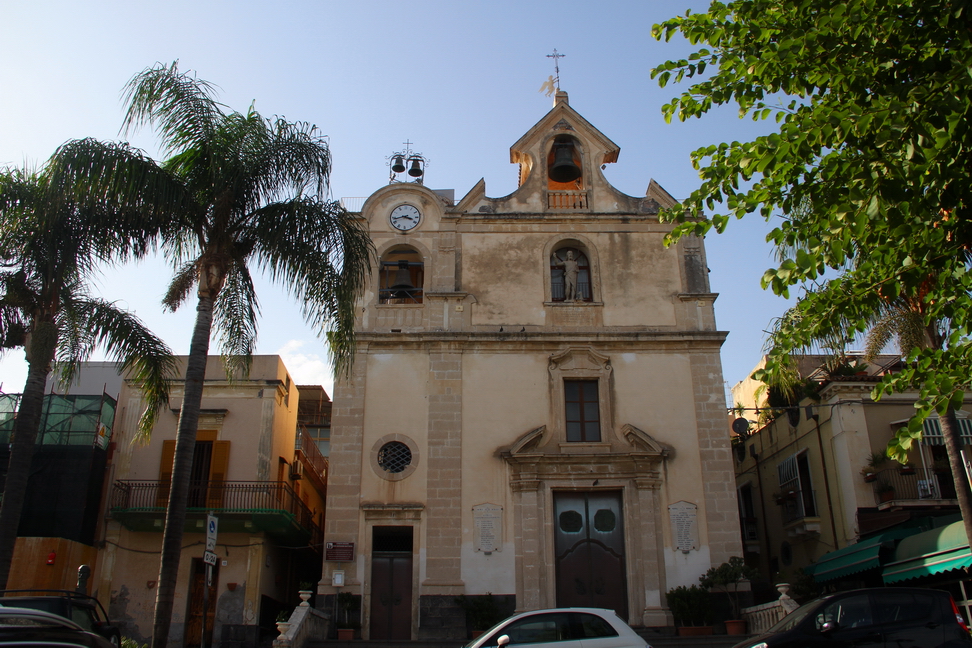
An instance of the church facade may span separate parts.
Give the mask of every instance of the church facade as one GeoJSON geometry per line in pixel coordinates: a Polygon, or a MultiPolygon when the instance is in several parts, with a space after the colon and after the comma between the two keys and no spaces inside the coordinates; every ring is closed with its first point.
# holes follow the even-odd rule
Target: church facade
{"type": "Polygon", "coordinates": [[[671,626],[664,593],[675,586],[695,584],[702,572],[742,553],[720,359],[725,333],[717,331],[702,239],[688,238],[667,249],[662,240],[671,227],[658,219],[659,210],[676,202],[652,179],[644,197],[627,196],[609,185],[600,169],[618,159],[619,147],[570,107],[566,93],[558,91],[553,109],[511,147],[511,160],[520,167],[518,190],[503,198],[487,198],[483,180],[456,203],[419,183],[394,182],[372,193],[360,210],[374,240],[379,264],[358,308],[357,353],[350,377],[335,386],[325,536],[326,554],[319,594],[350,593],[357,601],[364,639],[460,638],[466,631],[454,622],[459,596],[505,595],[519,610],[566,606],[612,607],[633,626],[671,626]]]}

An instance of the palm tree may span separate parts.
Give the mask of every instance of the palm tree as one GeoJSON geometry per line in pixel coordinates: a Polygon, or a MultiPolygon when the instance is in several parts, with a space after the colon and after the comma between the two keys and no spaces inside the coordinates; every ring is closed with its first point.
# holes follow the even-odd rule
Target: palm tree
{"type": "Polygon", "coordinates": [[[146,230],[147,219],[132,218],[132,212],[108,213],[94,201],[76,202],[68,186],[59,183],[50,166],[40,175],[13,169],[0,172],[0,351],[23,346],[29,368],[15,423],[0,515],[0,590],[6,587],[28,480],[30,463],[40,424],[46,382],[56,359],[62,379],[69,382],[79,366],[98,345],[106,347],[115,361],[121,362],[129,378],[141,384],[148,406],[140,421],[139,430],[149,432],[156,416],[168,400],[167,375],[174,373],[174,361],[168,347],[144,327],[137,318],[106,301],[88,296],[85,285],[99,263],[143,254],[152,232],[146,230]]]}
{"type": "Polygon", "coordinates": [[[245,374],[255,342],[258,305],[249,267],[251,263],[285,286],[300,303],[306,320],[318,330],[327,326],[332,362],[338,372],[349,369],[354,347],[354,302],[370,272],[373,247],[363,224],[326,197],[331,166],[328,145],[313,125],[264,118],[251,107],[247,113],[224,112],[209,83],[182,72],[175,64],[150,67],[132,78],[126,88],[125,130],[149,124],[157,128],[167,160],[158,168],[124,147],[85,140],[68,144],[72,177],[83,177],[94,194],[108,196],[122,209],[153,207],[169,215],[161,233],[161,248],[175,266],[175,274],[162,303],[173,311],[195,290],[197,312],[186,369],[184,400],[180,415],[164,533],[154,622],[153,647],[166,647],[182,543],[189,480],[211,333],[215,327],[228,373],[245,374]]]}

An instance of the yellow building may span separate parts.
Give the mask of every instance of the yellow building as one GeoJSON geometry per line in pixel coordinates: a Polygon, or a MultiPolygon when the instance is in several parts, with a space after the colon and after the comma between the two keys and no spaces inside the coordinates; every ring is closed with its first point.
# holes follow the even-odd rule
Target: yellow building
{"type": "MultiPolygon", "coordinates": [[[[800,372],[814,392],[787,403],[769,403],[754,381],[743,381],[733,388],[733,400],[741,408],[736,415],[753,423],[733,426],[749,432],[734,437],[736,480],[747,563],[758,565],[768,583],[791,580],[803,569],[821,586],[842,589],[864,586],[880,586],[897,581],[885,575],[885,566],[896,560],[895,549],[903,538],[952,523],[958,510],[951,473],[943,462],[945,451],[937,418],[926,420],[924,439],[912,448],[907,466],[886,459],[885,451],[892,435],[914,415],[915,393],[892,394],[874,402],[870,393],[885,372],[896,370],[898,356],[881,356],[868,363],[854,359],[831,372],[822,366],[824,356],[800,357],[800,372]]],[[[972,442],[972,428],[965,412],[959,413],[965,444],[972,442]]],[[[955,590],[957,601],[967,598],[955,590]]]]}
{"type": "MultiPolygon", "coordinates": [[[[298,422],[300,392],[278,356],[254,356],[248,379],[227,381],[218,356],[209,358],[198,430],[184,539],[170,638],[174,645],[199,646],[202,628],[207,513],[218,518],[215,567],[209,593],[206,646],[253,645],[275,634],[274,619],[281,609],[292,610],[297,601],[297,591],[319,580],[327,461],[320,452],[316,440],[298,422]]],[[[178,383],[173,386],[169,409],[162,413],[146,446],[131,441],[143,404],[138,392],[127,382],[122,386],[108,477],[111,483],[99,563],[91,582],[102,595],[110,591],[110,617],[121,626],[124,634],[143,642],[151,636],[162,533],[182,392],[178,383]]],[[[319,387],[308,388],[319,410],[327,397],[319,387]]]]}
{"type": "MultiPolygon", "coordinates": [[[[604,177],[601,167],[617,161],[620,149],[569,106],[567,94],[558,91],[553,109],[511,147],[511,161],[519,165],[519,188],[507,197],[489,198],[482,180],[456,203],[450,191],[432,191],[419,182],[391,182],[368,197],[360,211],[375,244],[380,262],[358,308],[357,353],[350,379],[336,385],[325,540],[328,546],[319,594],[347,593],[359,601],[363,637],[373,639],[457,639],[466,636],[466,623],[456,597],[501,596],[509,610],[575,605],[613,608],[633,625],[671,625],[664,594],[675,586],[697,583],[701,573],[741,552],[719,353],[726,333],[717,331],[702,239],[688,238],[668,249],[662,243],[671,226],[658,220],[659,210],[676,202],[653,180],[640,198],[619,193],[604,177]]],[[[392,159],[392,171],[405,171],[407,160],[392,159]]]]}

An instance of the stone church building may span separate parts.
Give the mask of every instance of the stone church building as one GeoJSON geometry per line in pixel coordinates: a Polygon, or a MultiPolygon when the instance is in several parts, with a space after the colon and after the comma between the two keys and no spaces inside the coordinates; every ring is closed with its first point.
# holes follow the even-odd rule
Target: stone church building
{"type": "Polygon", "coordinates": [[[519,189],[502,198],[489,198],[482,180],[456,203],[416,182],[393,182],[372,194],[361,208],[380,261],[359,306],[357,355],[350,378],[335,386],[325,532],[326,554],[319,594],[351,593],[358,600],[363,639],[437,639],[465,637],[465,627],[456,625],[458,595],[505,595],[520,610],[564,606],[612,607],[633,626],[671,626],[664,593],[675,586],[695,584],[702,572],[742,553],[719,352],[726,333],[717,331],[702,239],[688,238],[668,249],[662,240],[671,227],[658,221],[659,210],[676,202],[652,179],[644,197],[625,196],[606,181],[601,166],[617,161],[620,148],[569,106],[567,93],[558,91],[553,109],[511,147],[511,161],[519,165],[519,189]]]}

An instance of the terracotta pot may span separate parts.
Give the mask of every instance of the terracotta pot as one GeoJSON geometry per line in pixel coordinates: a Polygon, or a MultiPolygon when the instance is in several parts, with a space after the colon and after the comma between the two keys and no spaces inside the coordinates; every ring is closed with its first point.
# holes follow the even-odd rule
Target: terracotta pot
{"type": "Polygon", "coordinates": [[[880,502],[887,502],[893,500],[895,496],[895,491],[891,490],[887,491],[883,491],[878,494],[880,502]]]}
{"type": "Polygon", "coordinates": [[[354,635],[355,631],[354,628],[337,628],[337,641],[350,641],[354,639],[354,635]]]}
{"type": "Polygon", "coordinates": [[[872,482],[876,481],[877,477],[877,475],[873,473],[868,473],[864,475],[864,481],[869,483],[872,482]]]}
{"type": "Polygon", "coordinates": [[[678,636],[698,636],[713,635],[713,626],[680,626],[678,629],[678,636]]]}
{"type": "Polygon", "coordinates": [[[746,628],[747,622],[744,620],[725,620],[726,631],[728,635],[741,635],[746,634],[746,628]]]}

